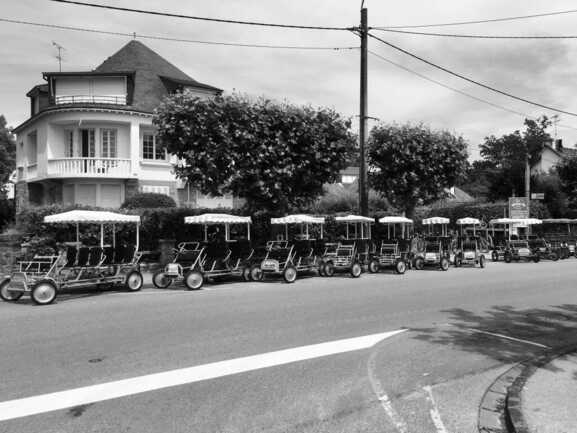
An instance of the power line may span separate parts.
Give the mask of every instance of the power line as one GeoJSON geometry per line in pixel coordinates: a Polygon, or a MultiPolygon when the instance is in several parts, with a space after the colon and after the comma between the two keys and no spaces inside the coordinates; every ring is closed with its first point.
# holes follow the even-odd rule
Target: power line
{"type": "MultiPolygon", "coordinates": [[[[525,118],[530,118],[535,119],[535,117],[509,108],[500,105],[468,93],[431,78],[418,72],[393,61],[373,51],[369,50],[369,53],[373,56],[398,68],[415,75],[425,80],[462,95],[501,110],[515,114],[525,118]]],[[[577,127],[574,127],[566,125],[557,125],[570,129],[577,130],[577,127]]]]}
{"type": "Polygon", "coordinates": [[[576,13],[577,9],[573,9],[571,10],[560,11],[518,16],[506,17],[490,19],[455,22],[441,23],[431,24],[409,25],[384,26],[376,27],[372,27],[375,29],[397,29],[416,28],[439,27],[453,26],[488,23],[501,22],[536,18],[559,15],[576,13]]]}
{"type": "Polygon", "coordinates": [[[187,15],[137,9],[120,7],[93,3],[80,2],[71,0],[49,0],[55,2],[103,9],[144,14],[168,17],[188,19],[213,22],[233,24],[239,24],[266,27],[287,28],[294,29],[317,30],[351,30],[353,27],[338,27],[316,26],[297,25],[246,21],[204,17],[187,15]]]}
{"type": "Polygon", "coordinates": [[[347,50],[358,49],[358,47],[348,46],[335,47],[323,46],[303,46],[281,45],[260,44],[238,43],[200,40],[184,39],[154,35],[144,35],[135,33],[131,33],[108,31],[88,28],[67,26],[25,21],[0,18],[0,22],[4,22],[16,24],[20,24],[48,28],[93,33],[144,39],[170,41],[188,43],[211,45],[228,46],[252,48],[286,49],[301,50],[347,50]]]}
{"type": "Polygon", "coordinates": [[[460,38],[485,39],[529,39],[533,40],[538,39],[577,39],[577,35],[505,35],[496,35],[454,34],[440,33],[424,32],[400,30],[381,28],[373,28],[375,30],[394,33],[414,35],[460,38]]]}
{"type": "Polygon", "coordinates": [[[369,34],[370,37],[377,40],[390,47],[420,61],[440,70],[464,80],[499,94],[533,105],[549,110],[577,117],[577,113],[567,111],[546,105],[521,97],[517,96],[505,91],[497,89],[493,87],[475,80],[436,64],[415,54],[384,40],[370,33],[369,34]]]}

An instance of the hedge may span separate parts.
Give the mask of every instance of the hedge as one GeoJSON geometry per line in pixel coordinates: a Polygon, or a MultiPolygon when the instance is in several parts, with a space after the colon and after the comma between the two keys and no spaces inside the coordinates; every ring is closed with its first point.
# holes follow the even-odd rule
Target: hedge
{"type": "Polygon", "coordinates": [[[176,203],[174,199],[168,195],[156,193],[138,193],[126,199],[124,203],[122,204],[121,209],[133,209],[156,208],[176,208],[176,203]]]}

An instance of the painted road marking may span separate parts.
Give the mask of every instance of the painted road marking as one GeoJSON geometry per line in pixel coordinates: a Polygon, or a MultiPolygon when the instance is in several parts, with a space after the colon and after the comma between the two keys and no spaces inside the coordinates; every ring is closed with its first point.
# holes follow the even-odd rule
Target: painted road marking
{"type": "Polygon", "coordinates": [[[438,433],[448,433],[445,427],[443,422],[439,411],[433,396],[432,390],[431,386],[424,386],[423,389],[427,394],[427,398],[431,404],[430,415],[438,433]]]}
{"type": "Polygon", "coordinates": [[[479,333],[489,335],[500,338],[518,342],[535,346],[547,349],[551,349],[551,347],[542,344],[527,340],[517,338],[508,336],[506,335],[494,333],[489,332],[480,330],[472,329],[469,328],[468,330],[474,333],[479,333]]]}
{"type": "Polygon", "coordinates": [[[0,402],[0,421],[2,421],[64,409],[171,387],[198,382],[265,368],[370,348],[382,340],[391,337],[404,331],[405,329],[369,335],[271,352],[191,367],[142,376],[111,382],[15,400],[0,402]]]}

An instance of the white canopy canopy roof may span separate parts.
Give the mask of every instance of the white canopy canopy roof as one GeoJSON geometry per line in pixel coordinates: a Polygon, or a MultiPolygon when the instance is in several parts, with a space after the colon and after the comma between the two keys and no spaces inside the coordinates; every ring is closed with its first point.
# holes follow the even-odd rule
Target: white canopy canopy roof
{"type": "Polygon", "coordinates": [[[477,218],[465,217],[466,218],[462,218],[458,219],[456,223],[459,225],[480,225],[481,223],[482,222],[478,219],[477,218]]]}
{"type": "Polygon", "coordinates": [[[542,223],[551,223],[564,224],[577,223],[577,219],[561,218],[557,218],[559,219],[544,219],[543,218],[542,223]]]}
{"type": "Polygon", "coordinates": [[[440,217],[431,217],[422,220],[422,224],[426,225],[441,224],[449,224],[450,220],[448,218],[440,217]]]}
{"type": "Polygon", "coordinates": [[[290,215],[284,217],[278,218],[271,218],[271,224],[324,224],[326,218],[322,217],[313,217],[308,215],[300,214],[290,215]]]}
{"type": "Polygon", "coordinates": [[[379,219],[379,223],[386,224],[413,224],[413,220],[407,218],[402,216],[386,216],[379,219]]]}
{"type": "Polygon", "coordinates": [[[494,219],[490,221],[491,226],[492,225],[499,224],[514,224],[520,226],[526,226],[531,225],[542,224],[542,220],[534,218],[520,219],[502,218],[498,218],[500,219],[494,219]]]}
{"type": "Polygon", "coordinates": [[[45,223],[63,224],[66,223],[86,223],[105,224],[128,223],[140,223],[140,216],[136,215],[128,215],[104,211],[74,210],[67,212],[46,216],[43,218],[45,223]]]}
{"type": "Polygon", "coordinates": [[[339,216],[334,219],[338,222],[360,223],[366,222],[367,223],[374,223],[374,219],[372,218],[367,217],[358,215],[348,215],[346,216],[339,216]]]}
{"type": "Polygon", "coordinates": [[[193,216],[189,216],[185,217],[185,223],[190,224],[207,224],[205,225],[214,224],[251,224],[251,217],[247,217],[227,214],[221,214],[217,213],[215,214],[205,214],[193,216]]]}

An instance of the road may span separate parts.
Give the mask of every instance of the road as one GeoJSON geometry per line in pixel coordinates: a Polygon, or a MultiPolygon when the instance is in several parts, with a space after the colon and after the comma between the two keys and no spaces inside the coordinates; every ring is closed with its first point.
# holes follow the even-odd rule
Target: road
{"type": "Polygon", "coordinates": [[[26,301],[0,304],[0,375],[0,432],[111,432],[406,432],[461,433],[476,432],[480,401],[489,385],[515,362],[575,340],[577,321],[577,259],[556,262],[526,263],[489,263],[486,269],[452,268],[447,272],[435,270],[409,271],[403,276],[383,273],[352,279],[346,275],[329,278],[302,278],[292,285],[278,282],[214,284],[196,293],[180,289],[158,290],[148,287],[138,293],[88,293],[61,296],[56,304],[39,308],[26,301]],[[358,337],[403,330],[362,341],[358,337]],[[56,400],[63,404],[54,411],[49,406],[56,400]],[[48,399],[23,400],[49,394],[48,399]],[[75,404],[80,396],[90,403],[75,404]],[[108,390],[123,397],[110,398],[108,390]],[[27,417],[17,411],[24,406],[27,417]]]}

